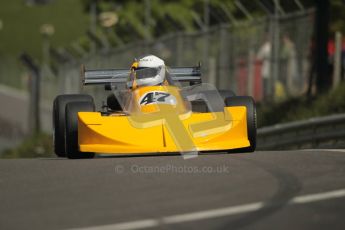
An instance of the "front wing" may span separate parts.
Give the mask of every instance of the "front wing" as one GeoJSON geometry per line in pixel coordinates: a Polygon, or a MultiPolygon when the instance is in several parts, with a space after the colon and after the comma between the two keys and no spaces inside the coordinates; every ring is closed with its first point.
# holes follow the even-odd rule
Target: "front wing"
{"type": "Polygon", "coordinates": [[[225,107],[224,110],[228,113],[220,112],[217,113],[218,120],[220,117],[226,125],[220,129],[207,132],[193,132],[192,126],[196,124],[200,124],[209,122],[215,119],[215,114],[209,113],[193,113],[188,117],[181,120],[187,134],[192,142],[194,149],[187,148],[176,143],[179,134],[173,133],[173,128],[163,120],[157,124],[146,127],[138,127],[134,125],[129,116],[103,116],[98,112],[78,112],[78,134],[79,150],[82,152],[93,152],[107,154],[131,154],[154,153],[183,152],[187,152],[192,150],[201,151],[215,151],[236,149],[251,146],[247,134],[247,128],[246,107],[242,106],[236,107],[225,107]],[[230,116],[223,115],[230,114],[230,116]]]}

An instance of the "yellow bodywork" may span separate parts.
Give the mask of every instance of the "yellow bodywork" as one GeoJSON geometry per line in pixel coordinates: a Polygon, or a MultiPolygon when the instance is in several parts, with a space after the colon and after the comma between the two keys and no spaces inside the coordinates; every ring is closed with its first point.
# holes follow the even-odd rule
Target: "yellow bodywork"
{"type": "Polygon", "coordinates": [[[132,106],[132,111],[131,115],[127,115],[119,113],[115,113],[108,116],[102,116],[100,112],[78,112],[78,134],[79,148],[81,152],[92,152],[110,154],[126,154],[159,153],[176,152],[228,150],[246,147],[250,146],[247,134],[246,106],[225,107],[223,112],[205,113],[196,113],[186,109],[184,102],[180,96],[177,87],[167,86],[155,86],[153,87],[146,87],[142,90],[137,89],[133,91],[132,103],[136,103],[145,93],[151,90],[166,92],[176,96],[176,105],[158,105],[152,104],[141,106],[132,106]],[[171,115],[175,110],[175,114],[171,115]]]}

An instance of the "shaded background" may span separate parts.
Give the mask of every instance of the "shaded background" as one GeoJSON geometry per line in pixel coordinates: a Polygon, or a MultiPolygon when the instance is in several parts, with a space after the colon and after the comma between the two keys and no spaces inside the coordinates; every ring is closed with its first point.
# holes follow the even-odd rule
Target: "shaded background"
{"type": "MultiPolygon", "coordinates": [[[[214,84],[220,89],[232,90],[239,95],[251,95],[257,100],[259,108],[259,125],[263,126],[288,120],[296,120],[302,117],[342,112],[342,88],[331,100],[337,99],[339,104],[332,109],[328,106],[301,112],[302,115],[287,115],[289,111],[311,106],[321,102],[330,89],[335,89],[343,77],[342,55],[343,45],[341,34],[345,29],[344,16],[345,6],[342,0],[323,1],[303,0],[286,1],[282,0],[244,0],[236,1],[206,0],[202,1],[190,0],[171,1],[153,0],[136,0],[131,1],[107,0],[98,1],[84,0],[16,0],[10,1],[0,0],[0,101],[2,108],[0,112],[0,125],[1,149],[15,146],[27,137],[32,138],[41,133],[49,139],[52,131],[51,112],[53,98],[58,94],[84,92],[93,94],[99,107],[106,95],[102,87],[82,87],[79,78],[79,66],[84,63],[87,68],[128,68],[134,57],[146,54],[154,54],[162,58],[171,66],[192,66],[201,61],[204,81],[214,84]]],[[[36,153],[45,152],[51,143],[46,140],[41,145],[33,144],[36,153]]]]}

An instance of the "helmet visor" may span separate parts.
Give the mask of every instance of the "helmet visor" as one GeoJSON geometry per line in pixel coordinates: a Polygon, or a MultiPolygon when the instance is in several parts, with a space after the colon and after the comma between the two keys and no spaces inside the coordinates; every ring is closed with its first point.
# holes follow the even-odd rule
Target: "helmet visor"
{"type": "Polygon", "coordinates": [[[162,68],[139,68],[135,70],[136,78],[137,79],[141,79],[152,78],[156,76],[160,73],[160,69],[162,68]]]}

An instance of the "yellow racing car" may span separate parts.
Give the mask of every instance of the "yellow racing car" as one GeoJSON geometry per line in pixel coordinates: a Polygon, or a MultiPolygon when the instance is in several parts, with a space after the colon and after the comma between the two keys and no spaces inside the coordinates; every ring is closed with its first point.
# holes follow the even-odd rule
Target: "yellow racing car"
{"type": "Polygon", "coordinates": [[[60,95],[55,98],[53,108],[54,150],[57,156],[74,159],[95,157],[95,153],[114,155],[153,154],[180,153],[185,154],[203,152],[223,151],[230,152],[251,152],[255,150],[256,144],[256,113],[254,100],[250,97],[244,96],[236,96],[230,91],[218,91],[212,85],[201,82],[201,73],[200,66],[171,68],[167,67],[162,59],[152,55],[148,55],[135,60],[130,69],[85,70],[82,66],[82,80],[84,85],[104,84],[106,90],[111,90],[111,94],[107,98],[107,102],[100,111],[95,111],[95,106],[92,96],[84,94],[72,94],[60,95]]]}

